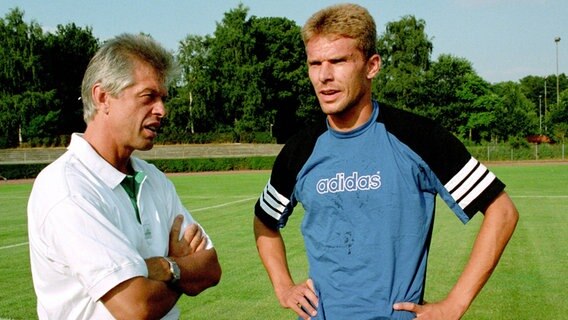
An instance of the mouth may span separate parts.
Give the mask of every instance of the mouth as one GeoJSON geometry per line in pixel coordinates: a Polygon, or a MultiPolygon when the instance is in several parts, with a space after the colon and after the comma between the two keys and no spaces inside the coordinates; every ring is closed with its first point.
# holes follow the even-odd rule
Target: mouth
{"type": "Polygon", "coordinates": [[[339,92],[339,90],[331,89],[323,89],[325,90],[320,90],[320,94],[326,96],[330,96],[335,94],[339,92]]]}
{"type": "Polygon", "coordinates": [[[340,95],[340,90],[332,89],[321,89],[323,90],[319,90],[319,96],[320,100],[321,100],[328,103],[333,101],[338,98],[339,93],[340,95]]]}
{"type": "Polygon", "coordinates": [[[147,131],[149,131],[152,137],[155,137],[157,134],[160,128],[160,123],[158,122],[153,122],[151,123],[143,126],[143,128],[147,131]]]}

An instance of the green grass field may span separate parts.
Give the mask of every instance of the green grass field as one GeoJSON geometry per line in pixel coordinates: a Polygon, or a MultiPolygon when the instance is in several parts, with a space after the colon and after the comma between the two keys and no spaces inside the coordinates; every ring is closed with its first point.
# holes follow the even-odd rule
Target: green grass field
{"type": "MultiPolygon", "coordinates": [[[[566,319],[568,312],[568,187],[568,165],[559,164],[533,165],[491,165],[492,170],[508,185],[507,190],[518,207],[521,217],[518,227],[495,273],[463,319],[566,319]]],[[[196,297],[183,297],[179,303],[184,319],[296,319],[291,312],[280,308],[273,294],[269,281],[257,255],[252,232],[252,208],[268,177],[268,172],[243,172],[182,175],[171,176],[183,201],[198,220],[203,224],[215,243],[223,269],[223,276],[220,284],[196,297]]],[[[35,300],[30,273],[27,242],[26,215],[27,198],[31,189],[31,183],[8,184],[0,182],[0,319],[36,319],[35,300]]],[[[466,260],[481,219],[477,216],[465,227],[439,200],[429,265],[426,294],[426,300],[431,301],[443,298],[457,278],[466,260]]],[[[299,228],[302,212],[299,207],[284,230],[292,272],[297,280],[305,278],[307,268],[299,228]]]]}

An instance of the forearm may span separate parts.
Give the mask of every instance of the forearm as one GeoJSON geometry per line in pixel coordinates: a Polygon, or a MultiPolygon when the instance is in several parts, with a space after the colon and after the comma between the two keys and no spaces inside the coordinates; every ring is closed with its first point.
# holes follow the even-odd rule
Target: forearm
{"type": "Polygon", "coordinates": [[[180,268],[181,274],[181,280],[174,286],[187,295],[194,296],[209,288],[218,284],[221,276],[221,269],[215,249],[208,249],[206,250],[201,250],[192,254],[182,257],[177,257],[173,258],[177,263],[180,268]]]}
{"type": "Polygon", "coordinates": [[[262,262],[266,270],[274,288],[276,295],[279,296],[279,293],[284,290],[293,286],[294,284],[293,280],[290,274],[287,262],[285,246],[282,238],[279,232],[267,228],[259,219],[255,217],[254,222],[254,229],[257,249],[262,262]]]}
{"type": "Polygon", "coordinates": [[[463,315],[490,277],[496,266],[508,242],[512,235],[518,220],[518,213],[513,204],[505,193],[502,193],[487,209],[481,226],[473,247],[469,260],[456,284],[449,293],[447,300],[452,302],[451,305],[455,306],[460,312],[463,315]]]}
{"type": "Polygon", "coordinates": [[[167,285],[166,282],[153,280],[142,277],[136,277],[123,282],[115,287],[101,298],[105,306],[116,319],[156,319],[161,318],[167,314],[175,305],[181,294],[167,285]]]}
{"type": "Polygon", "coordinates": [[[162,257],[153,257],[145,260],[148,270],[148,277],[138,277],[130,279],[116,286],[100,299],[116,319],[156,319],[165,316],[175,305],[182,293],[189,295],[196,295],[208,288],[217,284],[221,273],[215,250],[211,249],[197,252],[182,258],[174,258],[180,267],[181,278],[178,283],[170,284],[171,276],[168,262],[162,257]]]}

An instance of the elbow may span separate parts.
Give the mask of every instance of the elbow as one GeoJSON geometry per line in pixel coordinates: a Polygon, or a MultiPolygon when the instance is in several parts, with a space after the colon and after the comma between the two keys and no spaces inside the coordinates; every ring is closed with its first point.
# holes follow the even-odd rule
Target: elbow
{"type": "Polygon", "coordinates": [[[519,212],[518,211],[514,205],[512,205],[510,209],[508,211],[507,220],[512,232],[516,229],[517,224],[520,218],[519,212]]]}
{"type": "Polygon", "coordinates": [[[113,317],[118,320],[137,319],[156,319],[166,315],[167,311],[160,315],[156,314],[156,308],[152,308],[149,304],[143,303],[134,303],[124,307],[119,310],[112,313],[113,317]]]}
{"type": "Polygon", "coordinates": [[[180,294],[173,291],[168,295],[163,295],[164,292],[169,292],[163,282],[155,281],[140,277],[134,277],[119,284],[110,290],[104,295],[99,300],[115,319],[159,319],[166,315],[175,304],[180,294]]]}
{"type": "Polygon", "coordinates": [[[519,214],[515,207],[511,206],[508,210],[504,211],[502,217],[500,225],[498,228],[506,239],[507,243],[513,235],[515,231],[519,218],[519,214]]]}
{"type": "Polygon", "coordinates": [[[220,265],[218,261],[215,262],[217,263],[212,264],[211,269],[210,267],[209,271],[206,282],[207,282],[203,290],[218,285],[221,279],[222,274],[222,270],[220,265]]]}
{"type": "Polygon", "coordinates": [[[517,210],[515,209],[512,215],[512,216],[511,220],[513,221],[513,225],[516,226],[520,218],[520,216],[517,210]]]}
{"type": "Polygon", "coordinates": [[[220,283],[221,278],[222,274],[222,270],[216,255],[215,253],[212,258],[207,265],[206,272],[202,274],[200,278],[196,281],[190,282],[184,291],[187,295],[192,296],[196,296],[204,291],[209,288],[214,287],[220,283]]]}
{"type": "Polygon", "coordinates": [[[214,250],[213,254],[214,253],[209,264],[209,266],[205,281],[206,283],[204,290],[210,287],[214,287],[215,286],[220,282],[222,274],[222,270],[216,253],[214,250]]]}
{"type": "Polygon", "coordinates": [[[215,270],[212,275],[210,279],[210,283],[209,287],[213,287],[219,284],[221,279],[222,274],[222,270],[219,264],[217,264],[215,270]]]}
{"type": "Polygon", "coordinates": [[[519,213],[515,205],[511,200],[507,194],[504,191],[490,206],[485,213],[487,215],[491,215],[500,226],[499,228],[503,231],[512,234],[516,227],[519,220],[519,213]]]}
{"type": "Polygon", "coordinates": [[[214,268],[210,271],[206,277],[197,282],[192,284],[190,288],[184,292],[189,296],[196,296],[208,289],[214,287],[219,284],[221,277],[221,270],[219,266],[218,268],[214,268]]]}

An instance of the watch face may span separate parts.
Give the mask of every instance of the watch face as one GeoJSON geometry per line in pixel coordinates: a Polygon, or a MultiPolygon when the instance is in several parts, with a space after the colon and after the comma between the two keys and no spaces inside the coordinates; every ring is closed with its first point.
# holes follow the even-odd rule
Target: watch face
{"type": "Polygon", "coordinates": [[[168,257],[164,257],[169,264],[170,272],[172,276],[172,277],[170,281],[172,283],[174,283],[180,279],[181,275],[181,273],[179,267],[176,262],[172,259],[168,257]]]}
{"type": "Polygon", "coordinates": [[[176,262],[172,261],[172,266],[171,264],[172,270],[172,277],[173,275],[172,281],[174,281],[174,282],[180,279],[181,276],[179,267],[176,262]]]}

